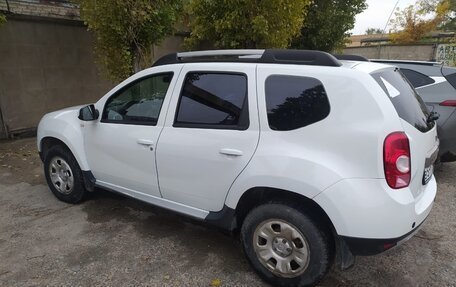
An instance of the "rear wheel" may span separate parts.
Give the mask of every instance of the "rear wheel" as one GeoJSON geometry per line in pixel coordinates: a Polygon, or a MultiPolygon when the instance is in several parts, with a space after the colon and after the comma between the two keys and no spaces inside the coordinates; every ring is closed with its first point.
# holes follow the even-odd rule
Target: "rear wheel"
{"type": "Polygon", "coordinates": [[[84,186],[82,173],[76,160],[72,154],[67,148],[60,145],[56,145],[49,148],[45,155],[44,166],[44,171],[48,185],[55,196],[62,201],[70,203],[77,203],[83,200],[86,193],[84,186]]]}
{"type": "Polygon", "coordinates": [[[318,228],[312,220],[298,209],[284,204],[266,204],[253,209],[244,220],[241,231],[241,239],[245,254],[253,267],[260,275],[264,279],[275,286],[312,286],[318,283],[327,273],[331,265],[330,242],[326,233],[318,228]]]}

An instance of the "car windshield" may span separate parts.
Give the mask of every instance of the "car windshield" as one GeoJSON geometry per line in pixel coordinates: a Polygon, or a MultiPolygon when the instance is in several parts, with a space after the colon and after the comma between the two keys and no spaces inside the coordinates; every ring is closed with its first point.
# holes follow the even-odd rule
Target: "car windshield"
{"type": "Polygon", "coordinates": [[[428,120],[429,113],[423,101],[399,69],[387,69],[373,73],[372,76],[382,88],[389,97],[395,108],[400,118],[406,121],[417,129],[422,132],[426,132],[433,128],[435,123],[433,122],[428,123],[427,118],[428,120]]]}

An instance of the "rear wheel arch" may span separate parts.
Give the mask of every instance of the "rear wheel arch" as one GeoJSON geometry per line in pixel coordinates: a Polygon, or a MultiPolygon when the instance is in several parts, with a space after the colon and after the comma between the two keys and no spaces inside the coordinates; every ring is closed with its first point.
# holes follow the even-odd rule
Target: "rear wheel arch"
{"type": "Polygon", "coordinates": [[[285,190],[267,187],[255,187],[244,192],[238,202],[234,212],[236,229],[239,229],[248,213],[256,207],[268,203],[280,203],[299,208],[301,210],[314,220],[325,227],[331,234],[335,232],[335,229],[329,217],[326,213],[316,202],[309,198],[292,191],[285,190]]]}

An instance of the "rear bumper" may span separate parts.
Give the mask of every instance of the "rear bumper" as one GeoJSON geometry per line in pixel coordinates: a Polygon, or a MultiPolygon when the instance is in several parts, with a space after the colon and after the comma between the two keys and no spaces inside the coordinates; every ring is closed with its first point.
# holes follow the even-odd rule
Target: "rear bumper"
{"type": "Polygon", "coordinates": [[[406,238],[420,226],[428,216],[432,208],[437,189],[437,184],[433,176],[427,185],[422,187],[421,193],[415,196],[410,188],[394,190],[388,187],[385,179],[346,179],[335,184],[314,198],[315,202],[325,211],[333,224],[338,236],[347,239],[347,244],[351,245],[354,253],[361,254],[373,254],[383,251],[377,247],[389,243],[394,244],[406,238]],[[361,242],[366,248],[360,248],[354,247],[361,242]]]}
{"type": "Polygon", "coordinates": [[[348,247],[353,256],[366,256],[375,255],[381,253],[397,246],[405,242],[416,234],[419,230],[424,222],[423,222],[418,226],[411,231],[401,236],[396,238],[382,239],[360,238],[341,236],[340,235],[340,239],[343,240],[348,247]]]}

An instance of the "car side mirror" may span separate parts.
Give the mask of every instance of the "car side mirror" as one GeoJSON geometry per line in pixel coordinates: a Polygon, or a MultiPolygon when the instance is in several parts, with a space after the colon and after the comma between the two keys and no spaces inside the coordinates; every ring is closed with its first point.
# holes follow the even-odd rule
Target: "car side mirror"
{"type": "Polygon", "coordinates": [[[80,109],[78,118],[83,121],[92,121],[98,119],[99,115],[99,111],[97,110],[93,104],[91,104],[80,109]]]}

